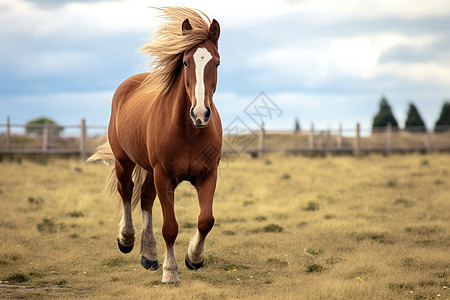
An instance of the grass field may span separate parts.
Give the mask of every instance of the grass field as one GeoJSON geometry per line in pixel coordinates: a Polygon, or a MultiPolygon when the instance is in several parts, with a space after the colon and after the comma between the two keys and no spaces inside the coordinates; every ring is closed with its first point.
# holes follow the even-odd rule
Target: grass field
{"type": "MultiPolygon", "coordinates": [[[[449,299],[450,293],[448,287],[450,271],[450,154],[390,156],[371,155],[361,158],[330,156],[323,158],[273,154],[260,159],[251,159],[241,156],[234,161],[222,164],[215,200],[216,225],[206,241],[207,253],[205,267],[197,271],[190,271],[183,265],[188,243],[195,231],[198,208],[193,189],[185,183],[176,190],[176,211],[180,229],[176,247],[181,282],[177,285],[161,285],[161,269],[151,272],[141,268],[139,251],[140,239],[138,234],[135,249],[128,255],[120,253],[116,246],[117,224],[116,201],[105,197],[101,192],[108,169],[101,164],[87,165],[75,159],[1,161],[0,170],[0,298],[13,299],[68,298],[115,299],[221,299],[225,298],[282,299],[449,299]]],[[[161,235],[161,212],[159,203],[155,202],[154,224],[158,242],[161,263],[165,249],[161,235]]],[[[138,233],[142,226],[140,213],[137,209],[133,214],[138,233]]]]}

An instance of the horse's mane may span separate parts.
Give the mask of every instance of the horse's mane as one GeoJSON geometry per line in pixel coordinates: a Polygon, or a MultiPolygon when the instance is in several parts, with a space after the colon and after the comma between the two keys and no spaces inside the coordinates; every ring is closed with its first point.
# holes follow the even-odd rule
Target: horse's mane
{"type": "Polygon", "coordinates": [[[147,40],[148,42],[141,47],[140,51],[148,55],[150,61],[149,65],[150,69],[146,78],[142,83],[142,87],[148,92],[167,92],[175,79],[181,67],[181,61],[183,53],[209,38],[209,29],[211,22],[207,15],[198,10],[181,7],[164,7],[157,8],[160,12],[159,16],[165,20],[156,32],[153,38],[147,40]],[[182,24],[185,19],[189,19],[192,29],[182,33],[182,24]]]}

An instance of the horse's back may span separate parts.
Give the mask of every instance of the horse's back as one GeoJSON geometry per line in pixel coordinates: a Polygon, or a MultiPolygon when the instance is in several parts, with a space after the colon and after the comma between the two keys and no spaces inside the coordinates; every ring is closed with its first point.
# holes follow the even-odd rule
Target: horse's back
{"type": "Polygon", "coordinates": [[[137,143],[143,141],[144,127],[142,123],[146,120],[143,116],[148,105],[148,100],[154,98],[152,94],[146,93],[140,88],[147,75],[146,73],[141,73],[130,77],[121,83],[117,89],[113,97],[111,109],[111,115],[108,132],[108,138],[113,151],[117,156],[128,157],[136,162],[140,160],[146,160],[147,155],[145,145],[137,143]]]}
{"type": "Polygon", "coordinates": [[[132,76],[123,81],[116,90],[113,97],[112,106],[112,111],[117,112],[119,105],[120,105],[129,98],[130,95],[138,91],[142,83],[148,75],[145,73],[141,73],[132,76]]]}

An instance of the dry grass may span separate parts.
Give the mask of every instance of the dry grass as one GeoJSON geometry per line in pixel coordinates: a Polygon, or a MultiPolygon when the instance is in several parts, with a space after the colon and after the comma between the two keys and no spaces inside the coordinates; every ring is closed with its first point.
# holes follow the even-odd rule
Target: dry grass
{"type": "MultiPolygon", "coordinates": [[[[215,202],[216,225],[206,242],[207,256],[206,266],[198,271],[188,271],[183,262],[189,239],[194,234],[198,209],[193,189],[184,183],[176,192],[176,209],[180,230],[176,246],[181,284],[174,286],[161,286],[161,270],[150,272],[140,267],[138,246],[128,255],[121,254],[114,243],[118,228],[114,201],[106,199],[101,193],[107,170],[103,165],[86,165],[79,161],[57,159],[37,163],[30,161],[0,163],[0,241],[0,298],[26,299],[53,298],[131,299],[164,298],[202,299],[243,298],[310,299],[448,299],[450,233],[449,186],[450,156],[444,154],[393,156],[389,158],[373,155],[357,159],[350,157],[312,158],[274,154],[259,160],[242,157],[233,162],[222,164],[215,202]]],[[[164,249],[160,231],[161,221],[160,205],[156,204],[154,221],[162,260],[164,249]]],[[[140,214],[137,210],[134,214],[137,229],[141,228],[140,214]]]]}

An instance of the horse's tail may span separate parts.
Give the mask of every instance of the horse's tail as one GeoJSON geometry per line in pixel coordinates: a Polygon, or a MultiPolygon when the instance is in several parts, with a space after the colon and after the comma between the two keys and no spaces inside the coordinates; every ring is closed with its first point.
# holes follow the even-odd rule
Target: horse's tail
{"type": "MultiPolygon", "coordinates": [[[[115,157],[113,153],[110,145],[108,141],[96,148],[96,152],[91,156],[87,160],[88,163],[97,161],[101,161],[105,163],[109,168],[109,173],[107,177],[106,182],[104,189],[105,192],[113,196],[114,196],[118,193],[117,186],[118,182],[115,171],[115,157]]],[[[147,173],[145,169],[138,165],[137,164],[133,171],[132,178],[134,185],[131,204],[133,210],[140,201],[141,193],[141,189],[146,177],[147,173]]]]}

